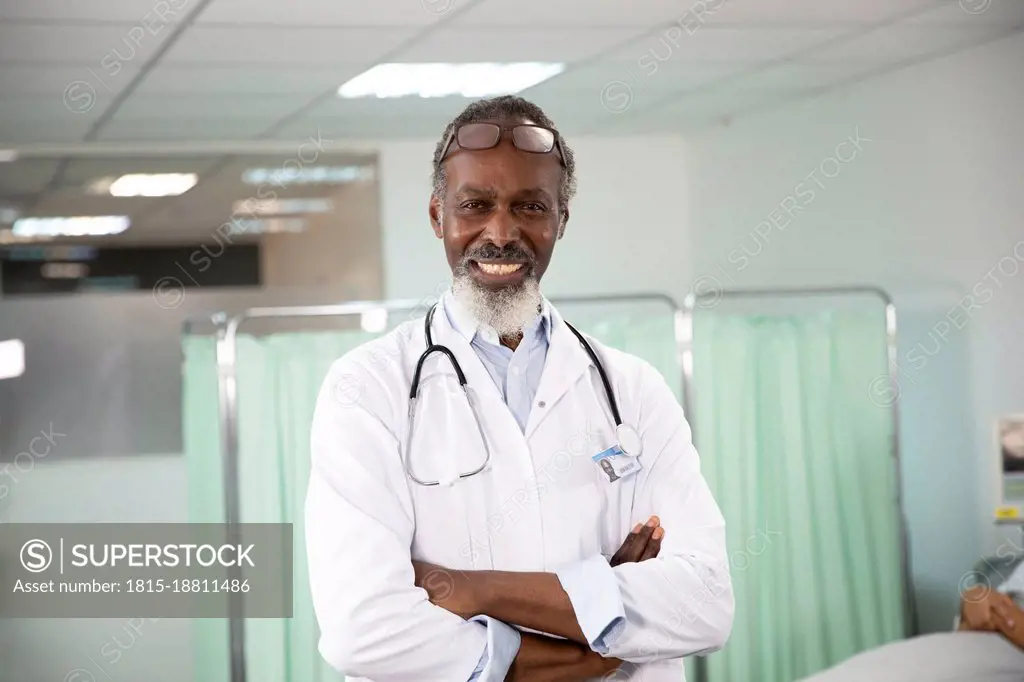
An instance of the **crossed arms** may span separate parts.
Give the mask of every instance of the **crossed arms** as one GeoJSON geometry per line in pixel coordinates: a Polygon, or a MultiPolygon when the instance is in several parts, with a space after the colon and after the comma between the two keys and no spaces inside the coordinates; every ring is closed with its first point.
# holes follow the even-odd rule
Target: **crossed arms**
{"type": "MultiPolygon", "coordinates": [[[[434,564],[413,560],[417,585],[427,590],[432,603],[466,619],[483,614],[501,621],[565,638],[559,639],[529,632],[522,633],[520,647],[505,678],[505,682],[574,682],[600,676],[616,670],[623,661],[616,658],[603,656],[592,650],[588,638],[581,628],[569,597],[555,574],[534,572],[474,571],[449,570],[434,564]]],[[[651,517],[645,525],[637,524],[608,563],[612,566],[648,560],[657,557],[665,531],[657,517],[651,517]]]]}

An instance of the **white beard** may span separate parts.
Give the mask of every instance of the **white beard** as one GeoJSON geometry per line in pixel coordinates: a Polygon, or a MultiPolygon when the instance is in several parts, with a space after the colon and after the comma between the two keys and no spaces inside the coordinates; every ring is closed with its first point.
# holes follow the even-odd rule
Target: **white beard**
{"type": "Polygon", "coordinates": [[[492,290],[481,287],[467,274],[460,273],[453,278],[452,295],[478,323],[491,327],[503,338],[517,336],[538,317],[542,299],[538,279],[528,276],[520,285],[496,290],[492,290]]]}

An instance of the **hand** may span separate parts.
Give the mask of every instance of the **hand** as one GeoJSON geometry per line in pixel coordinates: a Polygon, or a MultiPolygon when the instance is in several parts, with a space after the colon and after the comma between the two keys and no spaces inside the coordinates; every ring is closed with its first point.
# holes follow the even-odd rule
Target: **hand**
{"type": "Polygon", "coordinates": [[[425,589],[431,602],[463,618],[468,619],[480,614],[476,592],[472,581],[466,572],[449,569],[427,562],[412,560],[415,576],[415,586],[425,589]]]}
{"type": "Polygon", "coordinates": [[[998,597],[994,598],[991,613],[991,621],[997,631],[1001,633],[1012,643],[1019,648],[1024,649],[1024,613],[1007,595],[997,592],[998,597]]]}
{"type": "Polygon", "coordinates": [[[623,563],[638,562],[656,557],[660,551],[661,541],[664,536],[665,531],[660,525],[660,519],[656,516],[651,516],[645,525],[637,524],[627,537],[621,546],[610,559],[610,565],[614,567],[623,563]]]}
{"type": "Polygon", "coordinates": [[[601,677],[618,669],[622,662],[618,659],[602,657],[588,648],[567,640],[552,638],[532,632],[522,632],[521,637],[521,646],[503,682],[577,682],[601,677]]]}
{"type": "Polygon", "coordinates": [[[965,630],[991,632],[1000,631],[994,615],[997,611],[1002,614],[1004,622],[1024,620],[1024,613],[1015,619],[1010,616],[1015,611],[1020,611],[1008,596],[989,587],[980,585],[971,588],[963,593],[962,598],[961,623],[960,629],[965,630]]]}

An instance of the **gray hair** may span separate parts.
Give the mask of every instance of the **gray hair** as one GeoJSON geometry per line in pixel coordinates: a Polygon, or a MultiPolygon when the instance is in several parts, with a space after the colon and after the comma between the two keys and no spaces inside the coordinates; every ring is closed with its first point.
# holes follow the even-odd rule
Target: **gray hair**
{"type": "MultiPolygon", "coordinates": [[[[432,180],[433,196],[443,202],[447,187],[447,179],[441,157],[447,140],[457,126],[478,121],[510,119],[517,120],[529,120],[536,124],[554,129],[554,124],[539,106],[521,97],[512,95],[505,95],[477,101],[469,105],[454,119],[447,125],[434,151],[432,180]]],[[[567,215],[566,210],[576,191],[575,164],[574,153],[557,132],[562,151],[564,166],[562,173],[558,197],[560,225],[564,227],[567,215]]]]}

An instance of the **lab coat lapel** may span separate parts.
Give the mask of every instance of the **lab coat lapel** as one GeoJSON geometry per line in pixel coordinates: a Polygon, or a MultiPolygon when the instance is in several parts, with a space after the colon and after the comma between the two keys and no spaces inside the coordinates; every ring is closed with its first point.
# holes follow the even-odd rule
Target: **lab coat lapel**
{"type": "Polygon", "coordinates": [[[573,387],[593,363],[575,335],[569,329],[563,319],[555,308],[551,306],[551,334],[549,347],[536,397],[529,416],[525,433],[528,438],[552,411],[558,401],[573,387]],[[545,407],[538,407],[543,402],[545,407]]]}

